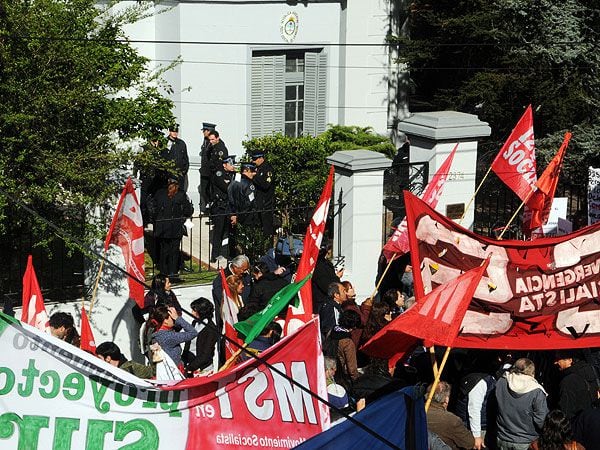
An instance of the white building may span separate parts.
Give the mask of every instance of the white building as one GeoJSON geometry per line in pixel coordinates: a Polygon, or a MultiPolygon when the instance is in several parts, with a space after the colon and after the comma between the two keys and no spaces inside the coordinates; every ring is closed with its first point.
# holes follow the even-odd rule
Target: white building
{"type": "Polygon", "coordinates": [[[323,0],[311,1],[237,0],[221,1],[183,0],[154,6],[157,14],[131,27],[128,31],[130,37],[145,56],[149,57],[155,65],[166,65],[180,56],[182,63],[164,75],[175,91],[170,95],[176,106],[175,114],[180,124],[180,137],[187,142],[191,165],[189,173],[189,193],[196,205],[202,121],[215,123],[231,154],[243,155],[241,142],[247,138],[278,132],[290,135],[317,134],[325,130],[328,124],[371,126],[378,133],[390,133],[398,119],[405,116],[406,104],[397,90],[400,78],[391,49],[385,43],[386,35],[399,33],[391,0],[323,0]]]}

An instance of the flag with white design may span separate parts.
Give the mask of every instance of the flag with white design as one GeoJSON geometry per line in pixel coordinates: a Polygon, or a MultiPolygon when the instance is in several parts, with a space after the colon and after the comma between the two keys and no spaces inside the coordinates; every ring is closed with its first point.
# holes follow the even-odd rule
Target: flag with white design
{"type": "Polygon", "coordinates": [[[39,284],[35,272],[32,261],[32,257],[30,254],[28,258],[26,270],[23,278],[22,307],[21,321],[43,331],[49,331],[49,318],[45,308],[44,302],[39,284]]]}
{"type": "MultiPolygon", "coordinates": [[[[426,187],[421,198],[433,208],[436,208],[442,193],[445,182],[446,181],[457,149],[459,144],[457,143],[444,162],[426,187]]],[[[402,221],[393,233],[383,248],[383,253],[387,260],[389,261],[395,253],[398,256],[409,252],[409,242],[406,216],[402,221]]]]}
{"type": "MultiPolygon", "coordinates": [[[[327,180],[321,194],[320,198],[307,229],[303,243],[303,252],[299,262],[297,271],[295,277],[296,280],[302,280],[314,272],[326,224],[332,192],[334,172],[334,167],[331,166],[327,180]]],[[[284,329],[286,335],[291,333],[310,320],[313,313],[312,308],[312,283],[307,283],[303,285],[298,294],[299,298],[298,307],[289,306],[284,329]]]]}
{"type": "Polygon", "coordinates": [[[111,243],[121,248],[124,257],[126,269],[128,273],[129,297],[135,301],[142,309],[144,305],[144,283],[145,279],[144,258],[144,237],[142,216],[133,181],[129,177],[119,199],[115,214],[106,237],[104,248],[106,253],[111,243]]]}
{"type": "Polygon", "coordinates": [[[237,314],[239,310],[232,297],[223,269],[220,270],[220,275],[223,288],[221,314],[223,326],[222,332],[227,338],[225,344],[225,359],[228,360],[232,355],[236,353],[243,343],[243,341],[238,338],[238,333],[233,326],[238,322],[237,314]],[[236,346],[232,341],[236,342],[240,345],[236,346]]]}

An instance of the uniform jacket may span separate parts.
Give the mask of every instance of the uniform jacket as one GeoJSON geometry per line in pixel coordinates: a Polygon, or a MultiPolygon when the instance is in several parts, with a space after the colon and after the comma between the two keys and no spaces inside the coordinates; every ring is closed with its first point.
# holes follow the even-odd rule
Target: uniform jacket
{"type": "Polygon", "coordinates": [[[212,200],[217,203],[221,206],[228,207],[228,190],[229,186],[234,178],[236,172],[228,172],[222,168],[212,172],[210,176],[211,184],[212,200]]]}
{"type": "Polygon", "coordinates": [[[209,162],[208,167],[211,173],[216,171],[222,168],[222,160],[228,156],[228,150],[223,140],[219,140],[218,142],[208,148],[208,160],[209,162]]]}
{"type": "Polygon", "coordinates": [[[255,187],[250,179],[243,175],[239,182],[235,181],[231,182],[228,189],[229,205],[230,212],[234,215],[238,216],[238,222],[244,225],[250,225],[255,223],[255,218],[253,212],[255,209],[255,187]]]}
{"type": "Polygon", "coordinates": [[[272,209],[273,205],[275,187],[273,167],[265,160],[259,167],[258,165],[256,174],[252,180],[256,188],[256,205],[258,210],[268,209],[272,209]]]}
{"type": "Polygon", "coordinates": [[[164,188],[157,191],[155,196],[151,197],[148,205],[151,221],[154,225],[154,236],[157,238],[166,238],[177,239],[183,237],[183,225],[186,219],[192,216],[194,209],[185,192],[179,191],[170,199],[167,194],[167,189],[164,188]]]}
{"type": "Polygon", "coordinates": [[[211,145],[209,139],[205,137],[201,146],[200,155],[201,162],[200,171],[200,175],[204,177],[209,177],[211,173],[210,168],[210,147],[211,145]]]}
{"type": "MultiPolygon", "coordinates": [[[[186,175],[188,171],[189,167],[189,159],[187,151],[187,146],[185,142],[177,137],[174,141],[169,138],[169,141],[171,144],[169,149],[169,145],[163,152],[163,158],[169,161],[173,161],[177,169],[182,177],[186,175]]],[[[180,183],[180,187],[184,185],[180,183]]]]}

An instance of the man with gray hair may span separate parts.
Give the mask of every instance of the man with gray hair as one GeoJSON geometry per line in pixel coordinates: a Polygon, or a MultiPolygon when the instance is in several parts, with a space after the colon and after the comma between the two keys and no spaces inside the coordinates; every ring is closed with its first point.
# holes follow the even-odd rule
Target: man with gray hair
{"type": "Polygon", "coordinates": [[[511,369],[497,382],[495,393],[498,411],[497,418],[498,435],[497,440],[497,449],[502,450],[527,450],[532,442],[537,439],[548,410],[545,389],[535,380],[535,366],[533,362],[525,357],[516,361],[511,369]]]}
{"type": "MultiPolygon", "coordinates": [[[[429,410],[427,412],[427,424],[428,430],[434,433],[445,442],[444,443],[454,450],[463,449],[473,449],[475,442],[473,435],[464,425],[461,419],[457,416],[447,411],[451,393],[451,385],[444,381],[440,381],[435,390],[429,410]]],[[[432,384],[427,388],[427,396],[431,392],[432,384]]]]}

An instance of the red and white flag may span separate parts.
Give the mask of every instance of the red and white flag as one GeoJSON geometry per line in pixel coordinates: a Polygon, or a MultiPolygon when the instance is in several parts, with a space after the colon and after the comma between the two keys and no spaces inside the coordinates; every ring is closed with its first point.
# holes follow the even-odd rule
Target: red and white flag
{"type": "Polygon", "coordinates": [[[144,258],[144,242],[143,223],[141,211],[132,180],[128,178],[119,200],[118,205],[107,235],[104,248],[106,253],[111,243],[120,247],[124,256],[126,269],[128,273],[129,297],[135,301],[140,307],[144,307],[144,283],[145,279],[144,258]]]}
{"type": "Polygon", "coordinates": [[[535,188],[535,184],[537,180],[532,108],[530,104],[518,122],[496,157],[492,163],[491,168],[496,174],[523,202],[527,202],[535,188]]]}
{"type": "Polygon", "coordinates": [[[562,145],[539,179],[536,184],[537,190],[533,195],[531,199],[528,203],[532,211],[530,226],[534,229],[546,224],[550,215],[550,211],[559,179],[565,153],[571,137],[571,132],[566,132],[562,145]]]}
{"type": "MultiPolygon", "coordinates": [[[[297,271],[295,277],[296,280],[302,280],[308,275],[313,273],[315,268],[326,224],[332,192],[334,172],[334,167],[331,166],[327,180],[323,189],[319,200],[307,229],[303,243],[303,252],[299,262],[297,271]]],[[[284,329],[286,335],[298,329],[302,325],[310,320],[313,314],[312,307],[312,283],[305,283],[298,293],[299,301],[298,307],[289,306],[284,329]]]]}
{"type": "Polygon", "coordinates": [[[489,257],[479,266],[464,273],[450,281],[437,287],[418,301],[410,308],[387,325],[368,341],[362,348],[367,354],[383,358],[389,358],[398,352],[405,350],[403,335],[407,335],[423,339],[425,346],[437,345],[452,347],[455,340],[460,330],[463,319],[478,285],[488,266],[489,262],[489,257]]]}
{"type": "Polygon", "coordinates": [[[232,355],[236,353],[243,343],[243,341],[238,338],[238,334],[233,325],[238,322],[237,314],[238,308],[233,299],[226,279],[224,269],[220,269],[220,275],[223,288],[223,292],[221,310],[221,314],[223,325],[222,333],[227,337],[225,344],[225,359],[228,360],[232,355]],[[231,341],[237,342],[240,346],[235,345],[231,341]]]}
{"type": "MultiPolygon", "coordinates": [[[[457,143],[444,162],[440,167],[432,179],[427,185],[421,199],[434,208],[437,206],[443,190],[444,184],[447,179],[455,154],[459,144],[457,143]]],[[[394,231],[392,235],[383,248],[383,253],[387,260],[389,261],[395,253],[398,256],[409,252],[409,243],[406,216],[402,221],[394,231]]]]}
{"type": "Polygon", "coordinates": [[[95,354],[96,352],[96,346],[94,338],[92,331],[85,308],[82,306],[81,315],[81,325],[80,344],[80,348],[85,351],[95,354]]]}
{"type": "Polygon", "coordinates": [[[45,307],[41,291],[34,269],[31,255],[29,255],[26,270],[23,279],[22,304],[22,310],[21,321],[35,327],[40,330],[49,332],[49,318],[47,313],[45,307]]]}

